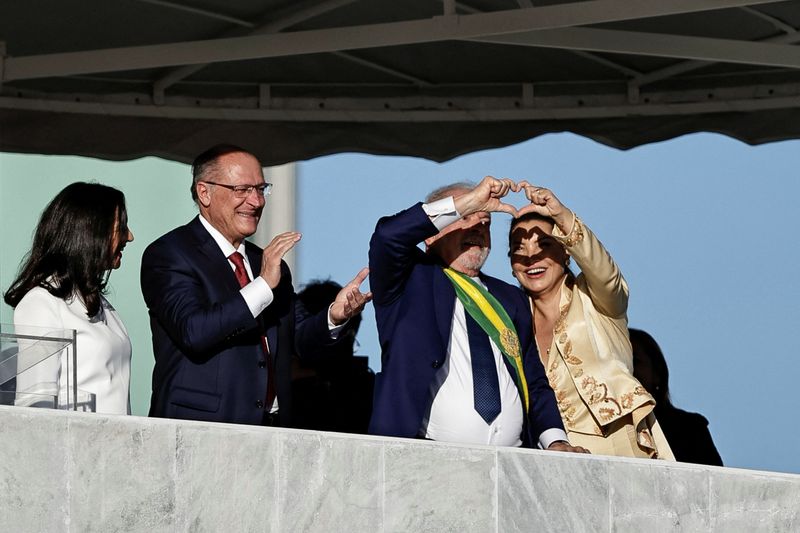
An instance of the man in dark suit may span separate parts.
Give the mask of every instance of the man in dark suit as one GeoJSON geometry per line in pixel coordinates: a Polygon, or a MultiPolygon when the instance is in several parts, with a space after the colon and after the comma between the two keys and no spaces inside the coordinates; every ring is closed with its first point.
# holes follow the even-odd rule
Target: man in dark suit
{"type": "Polygon", "coordinates": [[[144,252],[141,273],[142,292],[149,310],[155,359],[150,416],[249,424],[291,426],[291,358],[294,353],[320,355],[332,346],[349,318],[360,311],[371,296],[357,289],[368,273],[366,268],[340,292],[328,310],[296,322],[291,273],[282,258],[301,238],[299,232],[278,234],[264,250],[244,239],[255,232],[271,186],[264,181],[261,165],[253,155],[235,146],[219,145],[199,155],[193,165],[192,196],[199,208],[199,217],[154,241],[144,252]]]}
{"type": "Polygon", "coordinates": [[[525,445],[565,451],[586,451],[568,444],[553,392],[548,383],[532,338],[531,311],[521,290],[479,272],[490,251],[490,212],[500,211],[516,215],[518,210],[500,200],[517,186],[512,180],[487,177],[477,186],[456,183],[433,192],[426,202],[379,221],[372,237],[369,254],[371,284],[382,352],[382,371],[377,375],[370,433],[446,441],[513,446],[525,445]],[[496,338],[474,324],[481,322],[480,315],[473,319],[470,301],[465,304],[455,290],[457,273],[464,274],[489,293],[506,312],[514,326],[496,338]],[[516,351],[526,379],[521,379],[506,352],[516,351]],[[506,343],[510,329],[515,329],[519,348],[513,350],[514,341],[506,343]],[[425,241],[427,252],[423,253],[416,245],[425,241]],[[489,363],[479,363],[478,351],[489,363]]]}

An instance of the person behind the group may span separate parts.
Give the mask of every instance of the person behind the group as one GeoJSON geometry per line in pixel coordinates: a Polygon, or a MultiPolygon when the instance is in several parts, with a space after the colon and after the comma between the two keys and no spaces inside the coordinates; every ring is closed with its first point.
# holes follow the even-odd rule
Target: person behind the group
{"type": "Polygon", "coordinates": [[[627,331],[628,286],[615,262],[589,228],[548,189],[519,182],[531,204],[526,213],[512,221],[509,233],[509,253],[513,274],[528,295],[533,322],[533,335],[550,384],[554,390],[570,442],[584,447],[594,454],[672,459],[672,453],[653,413],[655,401],[632,375],[632,353],[627,331]],[[574,259],[582,272],[575,277],[569,267],[570,257],[574,259]]]}
{"type": "Polygon", "coordinates": [[[348,319],[360,311],[371,297],[357,289],[368,273],[366,268],[341,290],[328,310],[296,323],[291,273],[282,258],[302,237],[295,231],[278,234],[264,250],[244,239],[255,233],[271,187],[264,178],[260,162],[254,155],[234,145],[217,145],[197,156],[192,167],[191,194],[200,214],[187,224],[171,231],[148,246],[142,259],[141,288],[149,311],[155,360],[150,416],[291,427],[291,358],[294,353],[314,355],[334,343],[348,319]]]}
{"type": "MultiPolygon", "coordinates": [[[[374,381],[374,373],[369,369],[367,357],[354,355],[358,330],[362,317],[360,313],[350,319],[351,327],[341,334],[343,338],[326,353],[321,353],[312,358],[306,357],[306,361],[294,360],[292,382],[294,418],[293,428],[352,433],[366,433],[371,413],[374,381]]],[[[328,308],[342,288],[341,284],[330,280],[314,280],[304,285],[297,295],[297,317],[312,316],[328,308]]]]}
{"type": "Polygon", "coordinates": [[[480,272],[490,250],[489,226],[492,212],[516,213],[516,209],[500,200],[518,186],[510,180],[486,177],[476,186],[463,183],[449,185],[431,193],[427,200],[378,222],[369,247],[370,279],[382,353],[382,370],[377,376],[370,432],[374,434],[467,443],[512,446],[525,445],[567,451],[583,451],[570,447],[551,391],[531,339],[530,313],[519,289],[480,272]],[[427,253],[416,247],[424,241],[427,253]]]}
{"type": "Polygon", "coordinates": [[[677,461],[718,466],[724,466],[721,457],[717,450],[708,427],[709,421],[700,414],[685,411],[674,406],[671,400],[669,388],[669,372],[665,358],[659,346],[653,337],[646,332],[638,329],[630,328],[629,333],[633,351],[633,374],[656,400],[655,415],[668,440],[677,461]]]}
{"type": "MultiPolygon", "coordinates": [[[[34,234],[32,247],[23,261],[18,275],[5,294],[4,301],[14,309],[15,333],[36,335],[48,331],[75,330],[78,357],[77,384],[79,391],[95,394],[96,412],[111,414],[130,414],[129,396],[131,345],[127,332],[119,316],[104,295],[111,271],[120,267],[123,248],[134,238],[128,226],[124,194],[119,190],[96,183],[76,182],[65,187],[49,204],[42,213],[34,234]]],[[[72,377],[72,361],[66,361],[69,352],[65,349],[60,354],[21,372],[16,378],[17,405],[37,405],[37,395],[44,394],[55,396],[60,407],[69,407],[73,399],[67,391],[67,380],[72,377]]],[[[84,397],[82,409],[91,410],[84,397]]],[[[24,353],[18,363],[25,363],[24,353]]]]}

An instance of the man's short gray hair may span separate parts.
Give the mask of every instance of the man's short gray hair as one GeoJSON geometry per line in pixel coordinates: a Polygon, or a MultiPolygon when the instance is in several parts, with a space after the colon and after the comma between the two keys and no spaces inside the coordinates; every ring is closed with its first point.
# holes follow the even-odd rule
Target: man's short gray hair
{"type": "Polygon", "coordinates": [[[463,181],[449,184],[438,188],[429,193],[425,200],[425,203],[431,203],[453,195],[451,193],[458,190],[472,190],[476,185],[471,182],[463,181]]]}

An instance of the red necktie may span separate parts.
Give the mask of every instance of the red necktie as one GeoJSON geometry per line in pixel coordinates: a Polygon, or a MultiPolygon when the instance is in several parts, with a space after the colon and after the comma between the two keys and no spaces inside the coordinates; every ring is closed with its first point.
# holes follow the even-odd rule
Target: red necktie
{"type": "MultiPolygon", "coordinates": [[[[275,395],[275,387],[273,366],[270,352],[267,345],[266,339],[262,334],[261,338],[268,372],[266,404],[265,409],[268,413],[274,403],[275,395]]],[[[234,273],[241,288],[251,283],[244,265],[243,257],[237,250],[227,258],[235,265],[234,273]]]]}

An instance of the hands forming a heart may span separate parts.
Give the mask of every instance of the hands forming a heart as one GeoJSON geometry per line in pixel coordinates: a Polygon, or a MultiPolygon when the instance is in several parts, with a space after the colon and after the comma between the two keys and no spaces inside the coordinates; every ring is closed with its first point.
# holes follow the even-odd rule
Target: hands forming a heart
{"type": "Polygon", "coordinates": [[[535,213],[551,218],[561,227],[571,225],[572,214],[549,189],[531,184],[524,180],[516,182],[508,178],[495,178],[487,175],[473,190],[454,198],[456,209],[464,217],[476,212],[504,212],[516,217],[529,213],[535,213]],[[530,203],[519,209],[501,200],[512,192],[523,192],[530,203]]]}

